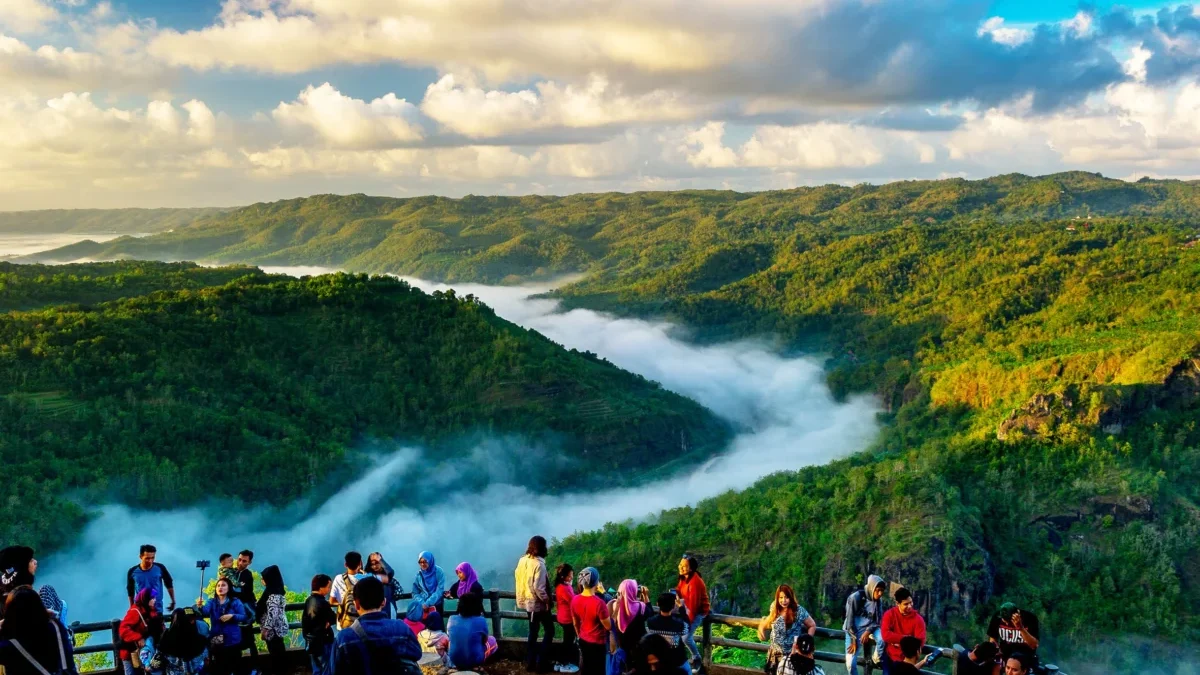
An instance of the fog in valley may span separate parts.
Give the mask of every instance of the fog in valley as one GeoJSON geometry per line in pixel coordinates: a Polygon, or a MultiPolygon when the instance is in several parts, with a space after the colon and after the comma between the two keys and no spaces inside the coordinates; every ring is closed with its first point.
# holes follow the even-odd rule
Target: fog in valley
{"type": "MultiPolygon", "coordinates": [[[[618,318],[582,309],[559,314],[556,301],[531,298],[549,287],[494,287],[456,284],[456,292],[475,294],[505,318],[538,331],[564,346],[593,352],[707,406],[742,430],[723,455],[673,478],[598,493],[535,494],[524,486],[522,476],[553,448],[533,448],[515,438],[482,439],[468,456],[430,478],[425,470],[430,460],[420,448],[373,443],[371,463],[363,465],[359,477],[322,505],[299,504],[283,509],[236,509],[215,505],[164,512],[139,512],[118,504],[103,507],[73,547],[44,558],[39,581],[53,585],[72,605],[74,618],[86,621],[117,617],[125,607],[124,572],[136,562],[139,544],[155,543],[159,560],[174,573],[180,602],[189,602],[197,596],[199,577],[194,562],[249,547],[255,551],[254,569],[278,563],[290,588],[303,590],[314,572],[337,573],[345,550],[382,551],[407,586],[411,581],[419,551],[430,549],[448,574],[459,561],[469,560],[498,586],[511,586],[511,570],[531,534],[559,537],[620,521],[650,518],[662,510],[688,505],[728,490],[743,488],[770,473],[828,461],[863,449],[876,434],[876,402],[866,396],[836,403],[824,383],[821,365],[817,359],[784,357],[763,343],[741,342],[709,346],[690,345],[670,324],[618,318]],[[457,475],[489,476],[486,489],[466,491],[457,475]]],[[[320,274],[322,268],[265,268],[275,273],[320,274]]],[[[412,284],[430,292],[446,287],[410,278],[412,284]]],[[[664,565],[671,565],[679,552],[664,552],[664,565]]]]}

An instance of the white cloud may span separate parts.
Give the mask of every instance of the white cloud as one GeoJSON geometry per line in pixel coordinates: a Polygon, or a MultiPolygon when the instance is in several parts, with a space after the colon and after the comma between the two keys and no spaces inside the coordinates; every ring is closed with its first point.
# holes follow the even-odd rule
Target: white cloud
{"type": "Polygon", "coordinates": [[[166,74],[159,65],[142,57],[116,49],[117,43],[109,44],[113,49],[100,52],[82,51],[70,47],[60,48],[47,44],[36,48],[19,39],[0,33],[0,80],[5,84],[0,94],[11,95],[18,93],[56,95],[69,91],[87,91],[101,89],[117,92],[152,90],[164,82],[166,74]]]}
{"type": "Polygon", "coordinates": [[[310,86],[302,91],[295,102],[278,104],[271,115],[285,131],[313,133],[321,142],[333,147],[354,149],[390,147],[419,140],[424,136],[417,119],[417,108],[392,92],[370,102],[345,96],[328,82],[318,87],[310,86]]]}
{"type": "Polygon", "coordinates": [[[688,101],[679,93],[661,90],[638,95],[627,95],[601,75],[591,75],[585,84],[579,86],[546,81],[538,83],[535,88],[512,92],[486,89],[449,73],[428,86],[420,110],[449,130],[474,138],[485,138],[555,128],[579,129],[650,122],[681,121],[695,117],[703,107],[697,103],[688,101]]]}
{"type": "Polygon", "coordinates": [[[58,13],[52,6],[42,0],[3,0],[0,4],[0,27],[7,27],[18,32],[30,32],[38,30],[45,24],[57,18],[58,13]]]}
{"type": "Polygon", "coordinates": [[[872,129],[850,124],[826,122],[789,126],[765,125],[756,127],[751,138],[736,151],[724,145],[725,125],[720,122],[710,122],[702,127],[689,131],[683,138],[687,162],[694,167],[715,169],[737,167],[747,168],[815,170],[870,167],[881,164],[887,159],[915,159],[924,163],[932,160],[933,147],[917,141],[914,133],[872,129]]]}
{"type": "Polygon", "coordinates": [[[978,36],[988,36],[997,43],[1012,47],[1018,46],[1029,40],[1032,36],[1032,32],[1026,29],[1009,27],[1005,26],[1005,20],[1001,17],[991,17],[980,26],[977,32],[978,36]]]}

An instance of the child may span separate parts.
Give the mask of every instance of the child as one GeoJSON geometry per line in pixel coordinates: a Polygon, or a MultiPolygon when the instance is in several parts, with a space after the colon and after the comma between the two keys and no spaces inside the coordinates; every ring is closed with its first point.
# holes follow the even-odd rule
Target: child
{"type": "Polygon", "coordinates": [[[234,567],[234,558],[231,553],[222,553],[219,558],[218,579],[223,578],[228,580],[234,590],[235,594],[240,590],[240,584],[238,572],[234,567]]]}
{"type": "Polygon", "coordinates": [[[574,574],[572,566],[566,563],[561,563],[556,569],[554,584],[554,589],[556,605],[556,619],[563,636],[559,661],[555,666],[555,671],[562,673],[578,673],[579,656],[573,617],[571,613],[571,602],[575,595],[572,588],[574,574]]]}

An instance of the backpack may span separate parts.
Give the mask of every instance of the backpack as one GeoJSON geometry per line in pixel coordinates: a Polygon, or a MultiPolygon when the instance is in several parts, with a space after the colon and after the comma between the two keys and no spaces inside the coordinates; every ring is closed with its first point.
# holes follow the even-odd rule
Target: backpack
{"type": "Polygon", "coordinates": [[[358,611],[354,604],[353,589],[357,582],[357,577],[349,574],[343,574],[343,592],[341,601],[338,607],[338,623],[340,628],[346,628],[357,622],[358,616],[358,611]]]}
{"type": "Polygon", "coordinates": [[[26,660],[42,675],[63,675],[74,674],[76,670],[74,662],[67,659],[63,645],[62,633],[57,630],[57,628],[53,628],[57,642],[60,661],[60,666],[53,673],[49,671],[40,663],[30,655],[26,649],[21,645],[17,639],[12,639],[9,641],[25,660],[26,660]]]}

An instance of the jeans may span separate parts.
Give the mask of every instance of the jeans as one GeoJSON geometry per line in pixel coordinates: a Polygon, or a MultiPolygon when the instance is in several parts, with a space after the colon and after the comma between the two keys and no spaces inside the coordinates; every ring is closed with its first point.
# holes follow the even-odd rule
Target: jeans
{"type": "Polygon", "coordinates": [[[142,671],[139,669],[135,668],[131,660],[123,660],[122,662],[123,670],[125,675],[139,675],[142,671]]]}
{"type": "Polygon", "coordinates": [[[565,665],[569,664],[578,666],[580,660],[578,647],[576,643],[576,636],[575,629],[573,624],[564,624],[560,623],[559,626],[563,633],[563,640],[560,649],[558,663],[565,665]]]}
{"type": "Polygon", "coordinates": [[[332,660],[333,644],[328,644],[309,647],[309,652],[313,675],[330,675],[331,671],[332,660]]]}
{"type": "Polygon", "coordinates": [[[526,664],[527,668],[540,672],[548,672],[547,663],[550,658],[550,650],[554,635],[554,621],[551,611],[529,612],[529,631],[528,635],[526,664]],[[539,627],[544,633],[540,647],[537,642],[539,627]]]}
{"type": "MultiPolygon", "coordinates": [[[[850,633],[846,633],[844,642],[846,651],[845,659],[848,675],[858,675],[858,670],[857,666],[859,655],[862,654],[866,647],[858,637],[850,633]],[[853,654],[849,653],[850,646],[857,641],[856,649],[853,654]]],[[[876,628],[873,632],[874,641],[873,654],[876,661],[882,661],[883,647],[883,643],[880,629],[876,628]]]]}
{"type": "Polygon", "coordinates": [[[591,643],[580,639],[579,644],[581,655],[581,668],[580,675],[605,675],[606,666],[607,648],[605,644],[591,643]]]}
{"type": "Polygon", "coordinates": [[[703,657],[695,641],[694,636],[695,631],[702,626],[703,622],[707,615],[699,615],[688,625],[688,629],[684,636],[684,642],[693,659],[698,660],[703,657]]]}

